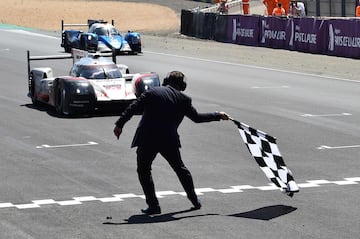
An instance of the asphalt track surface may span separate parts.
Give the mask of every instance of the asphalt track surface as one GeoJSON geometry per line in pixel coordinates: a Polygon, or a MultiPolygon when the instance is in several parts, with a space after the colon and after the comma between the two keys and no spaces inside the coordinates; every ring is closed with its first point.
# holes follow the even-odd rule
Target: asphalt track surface
{"type": "MultiPolygon", "coordinates": [[[[140,117],[135,117],[127,124],[119,141],[111,133],[118,114],[99,113],[92,117],[66,118],[57,116],[50,108],[44,107],[35,108],[27,97],[26,64],[26,50],[30,49],[32,55],[61,54],[59,34],[38,32],[1,27],[0,54],[1,83],[0,108],[1,160],[0,167],[0,238],[97,238],[315,238],[359,238],[360,226],[359,219],[360,175],[359,171],[360,119],[359,82],[349,80],[245,65],[220,59],[215,55],[187,55],[148,43],[142,55],[118,57],[118,62],[127,64],[132,72],[155,71],[163,78],[168,71],[175,69],[185,72],[188,78],[188,94],[192,96],[194,104],[201,112],[220,110],[228,112],[232,117],[277,137],[279,147],[300,188],[300,192],[291,198],[272,188],[267,180],[250,156],[241,140],[235,125],[228,121],[196,124],[186,118],[179,130],[183,144],[182,153],[185,163],[192,172],[197,190],[203,203],[203,209],[189,212],[190,205],[174,173],[161,157],[156,158],[153,167],[153,174],[163,214],[152,217],[142,216],[140,211],[145,205],[136,175],[135,150],[130,148],[131,139],[140,117]]],[[[56,75],[67,74],[72,61],[35,62],[32,66],[52,66],[56,75]]],[[[204,42],[181,38],[184,44],[196,45],[204,42]]]]}

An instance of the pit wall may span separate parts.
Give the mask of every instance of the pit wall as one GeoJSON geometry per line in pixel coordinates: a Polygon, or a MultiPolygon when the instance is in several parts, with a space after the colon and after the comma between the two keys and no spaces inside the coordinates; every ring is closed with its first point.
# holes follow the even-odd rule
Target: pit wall
{"type": "Polygon", "coordinates": [[[221,15],[214,13],[208,13],[196,12],[189,10],[182,10],[180,33],[189,36],[204,39],[213,40],[226,43],[291,50],[295,51],[353,58],[360,58],[360,19],[353,18],[331,19],[315,18],[311,17],[295,18],[282,18],[266,16],[252,15],[221,15]]]}

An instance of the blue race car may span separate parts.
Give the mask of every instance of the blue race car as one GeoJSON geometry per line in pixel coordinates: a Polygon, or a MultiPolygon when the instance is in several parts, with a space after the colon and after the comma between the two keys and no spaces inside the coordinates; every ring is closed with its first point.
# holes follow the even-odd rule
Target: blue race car
{"type": "Polygon", "coordinates": [[[64,21],[62,21],[62,38],[61,47],[63,47],[66,52],[71,52],[71,48],[74,48],[89,51],[93,51],[108,52],[115,51],[116,54],[124,54],[122,53],[134,54],[141,53],[141,38],[139,33],[131,31],[127,31],[124,38],[120,33],[114,26],[113,20],[111,24],[102,20],[88,20],[88,24],[64,24],[64,21]],[[88,32],[84,32],[79,30],[63,30],[67,26],[89,26],[88,32]]]}

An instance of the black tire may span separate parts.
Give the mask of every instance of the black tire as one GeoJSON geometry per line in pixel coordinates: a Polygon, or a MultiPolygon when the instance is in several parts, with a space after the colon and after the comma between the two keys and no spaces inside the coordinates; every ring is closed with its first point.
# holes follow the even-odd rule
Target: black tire
{"type": "Polygon", "coordinates": [[[62,33],[62,41],[64,49],[66,53],[70,53],[71,51],[71,45],[68,44],[67,34],[66,33],[62,33]]]}
{"type": "Polygon", "coordinates": [[[29,88],[29,95],[34,106],[39,106],[40,104],[40,102],[36,99],[35,92],[35,82],[33,78],[33,74],[31,73],[30,77],[29,88]]]}
{"type": "Polygon", "coordinates": [[[59,84],[57,88],[56,87],[55,100],[55,109],[58,114],[63,115],[65,114],[64,109],[65,100],[66,96],[66,91],[62,84],[59,84]]]}
{"type": "Polygon", "coordinates": [[[70,46],[66,44],[64,47],[65,52],[67,53],[71,53],[71,46],[70,46]]]}

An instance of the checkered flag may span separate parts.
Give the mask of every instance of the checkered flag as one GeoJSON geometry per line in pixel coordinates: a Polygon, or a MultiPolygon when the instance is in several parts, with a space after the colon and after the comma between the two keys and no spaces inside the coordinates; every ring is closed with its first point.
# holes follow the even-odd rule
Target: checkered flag
{"type": "Polygon", "coordinates": [[[280,188],[281,191],[292,197],[295,192],[299,192],[299,188],[294,180],[292,173],[286,166],[281,155],[276,142],[276,138],[273,137],[265,133],[233,119],[230,119],[237,125],[240,134],[250,153],[270,181],[280,188]]]}

